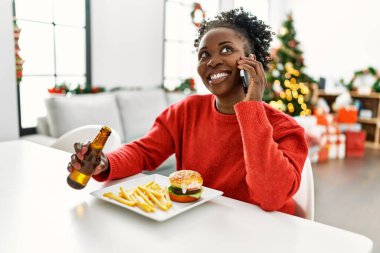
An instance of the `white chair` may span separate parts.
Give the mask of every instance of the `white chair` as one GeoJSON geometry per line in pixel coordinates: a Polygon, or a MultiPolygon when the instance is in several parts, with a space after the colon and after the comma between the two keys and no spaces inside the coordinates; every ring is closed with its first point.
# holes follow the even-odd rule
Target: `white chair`
{"type": "MultiPolygon", "coordinates": [[[[72,130],[59,137],[55,143],[53,143],[51,147],[71,153],[75,153],[74,147],[74,143],[77,142],[86,143],[93,140],[96,136],[102,127],[101,125],[84,125],[86,126],[79,127],[72,130]]],[[[122,145],[120,136],[113,128],[109,137],[103,150],[104,152],[108,152],[114,150],[122,145]]]]}
{"type": "Polygon", "coordinates": [[[296,203],[296,214],[294,215],[314,221],[314,185],[313,174],[311,164],[309,158],[307,158],[304,165],[301,178],[301,183],[299,188],[297,192],[293,197],[296,203]]]}

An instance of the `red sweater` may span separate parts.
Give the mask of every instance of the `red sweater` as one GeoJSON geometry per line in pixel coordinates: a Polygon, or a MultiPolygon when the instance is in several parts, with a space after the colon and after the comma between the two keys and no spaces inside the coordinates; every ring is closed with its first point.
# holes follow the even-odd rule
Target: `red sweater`
{"type": "Polygon", "coordinates": [[[177,164],[177,170],[188,169],[198,171],[203,177],[205,186],[223,191],[225,196],[258,205],[263,209],[268,211],[277,210],[291,214],[295,213],[295,204],[292,198],[299,188],[302,169],[308,152],[303,129],[292,118],[262,102],[239,102],[234,107],[236,114],[228,115],[219,113],[215,108],[215,97],[211,95],[193,95],[176,104],[172,105],[159,115],[150,131],[141,139],[125,145],[107,155],[110,163],[110,171],[107,178],[100,175],[94,177],[100,181],[122,178],[139,173],[143,170],[153,170],[175,152],[177,164]]]}

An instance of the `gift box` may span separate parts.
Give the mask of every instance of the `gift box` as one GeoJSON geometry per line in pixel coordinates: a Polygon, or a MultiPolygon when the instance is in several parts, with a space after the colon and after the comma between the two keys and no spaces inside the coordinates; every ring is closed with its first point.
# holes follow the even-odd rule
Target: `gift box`
{"type": "Polygon", "coordinates": [[[331,124],[332,121],[333,123],[334,117],[333,115],[322,111],[323,110],[318,109],[314,109],[313,114],[313,115],[316,119],[317,126],[318,125],[326,125],[331,124]]]}
{"type": "Polygon", "coordinates": [[[326,162],[329,160],[330,146],[329,136],[325,133],[324,133],[320,139],[320,148],[317,154],[314,159],[319,163],[326,162]]]}
{"type": "Polygon", "coordinates": [[[348,131],[344,134],[346,134],[346,157],[362,157],[364,156],[365,148],[366,132],[362,131],[358,132],[354,132],[348,131]]]}
{"type": "Polygon", "coordinates": [[[317,119],[317,125],[327,125],[328,123],[328,121],[326,115],[315,115],[317,119]]]}
{"type": "Polygon", "coordinates": [[[341,123],[340,122],[339,127],[340,132],[344,133],[344,132],[348,131],[353,132],[360,132],[362,129],[362,125],[359,123],[341,123]]]}
{"type": "Polygon", "coordinates": [[[337,122],[342,123],[356,123],[358,118],[358,111],[356,107],[346,107],[344,108],[340,108],[337,113],[337,122]]]}
{"type": "Polygon", "coordinates": [[[320,126],[322,134],[319,140],[320,148],[318,153],[311,156],[313,162],[325,162],[331,159],[344,159],[346,151],[346,136],[340,133],[339,125],[335,124],[331,124],[326,126],[320,126]]]}
{"type": "Polygon", "coordinates": [[[327,162],[329,159],[329,150],[330,146],[328,145],[329,144],[322,146],[319,151],[318,153],[317,162],[320,163],[327,162]]]}
{"type": "Polygon", "coordinates": [[[328,158],[331,159],[344,159],[345,157],[346,142],[346,138],[345,135],[341,134],[331,134],[327,136],[328,140],[329,150],[328,158]]]}
{"type": "Polygon", "coordinates": [[[339,134],[337,140],[337,158],[340,159],[344,159],[346,156],[346,135],[342,134],[339,134]]]}

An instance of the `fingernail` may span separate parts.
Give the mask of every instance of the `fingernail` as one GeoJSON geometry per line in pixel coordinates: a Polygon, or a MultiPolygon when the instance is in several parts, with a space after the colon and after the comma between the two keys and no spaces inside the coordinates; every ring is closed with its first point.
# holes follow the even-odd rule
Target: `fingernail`
{"type": "Polygon", "coordinates": [[[249,54],[249,57],[252,58],[253,56],[253,54],[249,54]]]}

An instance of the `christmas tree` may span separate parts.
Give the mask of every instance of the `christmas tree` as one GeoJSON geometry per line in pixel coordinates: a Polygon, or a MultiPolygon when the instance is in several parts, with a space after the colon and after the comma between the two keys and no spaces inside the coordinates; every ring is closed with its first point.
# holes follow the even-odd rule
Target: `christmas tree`
{"type": "Polygon", "coordinates": [[[311,95],[311,84],[315,82],[313,79],[303,72],[304,64],[303,52],[299,48],[299,42],[296,38],[296,32],[293,23],[293,19],[291,14],[289,14],[283,24],[279,32],[278,38],[281,42],[281,46],[272,50],[271,56],[272,60],[267,76],[267,80],[271,84],[271,88],[266,90],[264,94],[264,101],[265,101],[274,107],[292,116],[305,115],[311,115],[311,106],[310,101],[311,95]]]}

